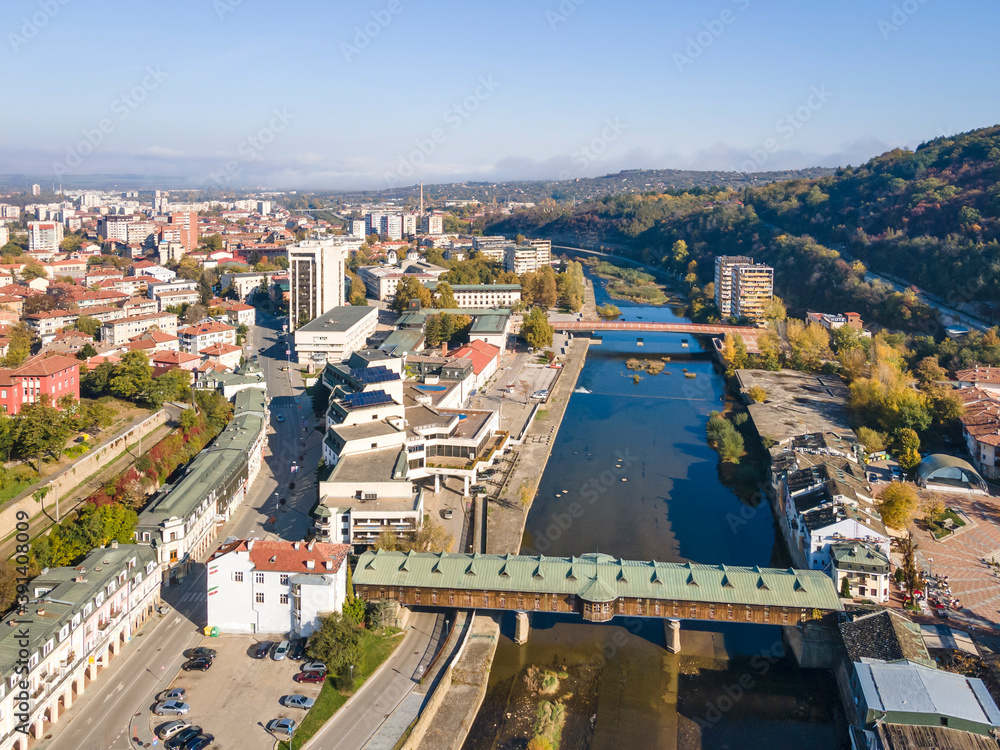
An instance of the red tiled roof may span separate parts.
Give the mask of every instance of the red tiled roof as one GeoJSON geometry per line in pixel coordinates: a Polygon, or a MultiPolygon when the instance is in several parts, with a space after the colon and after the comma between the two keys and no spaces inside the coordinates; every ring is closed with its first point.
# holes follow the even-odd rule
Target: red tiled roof
{"type": "Polygon", "coordinates": [[[956,379],[962,382],[998,384],[1000,381],[1000,367],[977,367],[956,372],[956,379]]]}
{"type": "Polygon", "coordinates": [[[78,367],[80,363],[77,359],[61,355],[46,357],[42,355],[37,355],[27,360],[20,368],[14,371],[16,375],[30,377],[46,377],[74,367],[78,367]]]}
{"type": "Polygon", "coordinates": [[[336,573],[344,563],[350,548],[345,544],[292,542],[286,541],[272,541],[254,540],[252,544],[248,544],[250,558],[257,571],[277,571],[293,573],[336,573]],[[312,561],[313,567],[308,567],[307,561],[312,561]]]}
{"type": "Polygon", "coordinates": [[[241,348],[233,345],[218,343],[199,350],[201,355],[210,357],[217,356],[221,356],[241,351],[241,348]]]}
{"type": "Polygon", "coordinates": [[[474,340],[454,352],[452,356],[457,359],[464,358],[468,359],[472,361],[474,373],[477,375],[481,374],[488,365],[500,353],[500,348],[496,346],[480,340],[474,340]]]}
{"type": "Polygon", "coordinates": [[[85,365],[88,370],[93,370],[99,365],[105,362],[115,364],[121,361],[121,358],[115,355],[97,355],[86,360],[85,365]]]}
{"type": "Polygon", "coordinates": [[[169,350],[158,352],[152,356],[151,362],[157,365],[179,365],[198,360],[198,356],[184,352],[180,352],[169,350]]]}
{"type": "Polygon", "coordinates": [[[190,336],[194,336],[227,331],[235,331],[234,327],[214,321],[210,322],[194,325],[179,329],[178,333],[190,336]]]}

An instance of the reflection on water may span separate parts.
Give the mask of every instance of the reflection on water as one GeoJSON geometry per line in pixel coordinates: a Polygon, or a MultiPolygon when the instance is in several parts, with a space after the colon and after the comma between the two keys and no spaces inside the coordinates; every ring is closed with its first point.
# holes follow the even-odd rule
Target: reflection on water
{"type": "MultiPolygon", "coordinates": [[[[525,554],[576,555],[596,551],[625,558],[767,566],[788,564],[766,502],[758,507],[747,507],[719,481],[716,454],[705,443],[705,426],[710,412],[720,407],[725,385],[697,341],[686,335],[642,333],[644,346],[637,346],[635,334],[605,333],[602,344],[592,346],[528,518],[521,551],[525,554]],[[643,375],[636,384],[624,361],[631,356],[670,359],[661,375],[643,375]]],[[[513,617],[505,622],[485,702],[465,748],[527,748],[534,697],[524,676],[529,665],[563,671],[584,686],[569,698],[563,748],[674,748],[838,748],[844,735],[836,719],[838,700],[831,674],[799,668],[785,655],[779,628],[684,622],[684,653],[676,657],[665,650],[662,620],[618,618],[603,626],[564,616],[532,615],[530,641],[520,648],[512,643],[513,617]]],[[[673,310],[616,301],[626,320],[678,321],[673,310]]],[[[598,289],[598,304],[608,301],[598,289]]]]}

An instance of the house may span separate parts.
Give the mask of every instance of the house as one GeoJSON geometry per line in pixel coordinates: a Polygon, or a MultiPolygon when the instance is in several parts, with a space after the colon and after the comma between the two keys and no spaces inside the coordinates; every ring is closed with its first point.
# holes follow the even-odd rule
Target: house
{"type": "MultiPolygon", "coordinates": [[[[520,284],[483,284],[461,285],[450,285],[458,308],[509,308],[520,302],[522,297],[522,292],[520,284]]],[[[438,284],[434,282],[425,285],[436,293],[438,284]]]]}
{"type": "Polygon", "coordinates": [[[80,361],[74,357],[59,355],[47,356],[40,354],[30,358],[20,367],[12,370],[4,369],[0,370],[4,377],[2,382],[17,380],[20,386],[7,388],[0,384],[0,400],[9,415],[17,414],[24,405],[40,401],[43,395],[48,396],[53,406],[58,406],[59,399],[68,395],[78,402],[80,395],[80,361]],[[20,396],[20,404],[15,400],[20,396]]]}
{"type": "Polygon", "coordinates": [[[180,340],[180,347],[182,351],[195,354],[212,345],[218,343],[236,345],[236,331],[234,327],[214,321],[209,321],[178,329],[177,334],[180,340]]]}
{"type": "Polygon", "coordinates": [[[959,390],[958,394],[964,405],[964,412],[960,419],[967,448],[976,469],[986,480],[997,480],[1000,476],[1000,412],[1000,393],[976,387],[966,387],[959,390]]]}
{"type": "Polygon", "coordinates": [[[153,614],[160,602],[160,583],[153,551],[148,545],[121,545],[114,541],[108,547],[95,549],[77,566],[46,569],[25,584],[27,601],[4,618],[0,631],[0,677],[4,682],[0,706],[0,746],[5,750],[26,750],[33,739],[37,743],[122,651],[153,614]]]}
{"type": "Polygon", "coordinates": [[[177,335],[177,315],[164,312],[142,315],[131,316],[102,323],[101,330],[101,341],[114,346],[121,346],[134,337],[154,328],[172,335],[177,335]]]}
{"type": "Polygon", "coordinates": [[[159,351],[179,351],[179,340],[177,337],[160,330],[149,330],[131,339],[129,343],[139,341],[150,342],[151,346],[147,348],[159,351]]]}
{"type": "Polygon", "coordinates": [[[207,562],[207,624],[223,633],[272,633],[295,637],[308,637],[320,627],[324,615],[341,611],[346,597],[348,544],[272,540],[235,540],[220,547],[207,562]]]}
{"type": "Polygon", "coordinates": [[[194,371],[202,359],[197,355],[187,353],[174,350],[161,350],[154,353],[150,358],[150,363],[154,370],[161,372],[165,372],[174,369],[181,369],[189,371],[194,371]]]}
{"type": "Polygon", "coordinates": [[[242,348],[234,345],[218,343],[219,344],[213,344],[201,350],[199,354],[204,362],[213,362],[229,370],[234,370],[239,364],[243,354],[242,348]]]}
{"type": "Polygon", "coordinates": [[[175,290],[165,289],[152,292],[152,297],[158,304],[160,310],[165,310],[170,307],[177,307],[183,305],[193,305],[200,302],[201,296],[198,290],[191,290],[179,289],[175,290]]]}
{"type": "Polygon", "coordinates": [[[977,367],[957,371],[955,376],[960,388],[977,388],[994,396],[1000,395],[1000,367],[977,367]]]}
{"type": "Polygon", "coordinates": [[[495,374],[499,366],[501,349],[495,345],[479,340],[472,340],[467,344],[454,351],[451,356],[455,359],[467,359],[472,362],[474,375],[472,383],[473,388],[478,390],[495,374]]]}
{"type": "Polygon", "coordinates": [[[238,328],[240,325],[253,326],[256,322],[256,308],[241,302],[226,301],[221,305],[225,311],[230,323],[238,328]]]}
{"type": "Polygon", "coordinates": [[[891,567],[889,557],[876,545],[858,541],[833,542],[830,546],[830,565],[828,571],[837,588],[838,592],[846,590],[848,596],[871,600],[884,604],[889,602],[890,577],[891,567]]]}
{"type": "Polygon", "coordinates": [[[56,333],[67,327],[74,325],[79,318],[81,313],[77,310],[65,310],[56,309],[30,314],[24,316],[24,321],[39,337],[45,344],[53,339],[56,333]]]}

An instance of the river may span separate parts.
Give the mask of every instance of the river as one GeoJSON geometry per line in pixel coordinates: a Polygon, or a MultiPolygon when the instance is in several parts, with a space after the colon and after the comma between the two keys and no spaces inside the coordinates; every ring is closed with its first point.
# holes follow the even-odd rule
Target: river
{"type": "MultiPolygon", "coordinates": [[[[719,478],[717,454],[705,443],[705,427],[710,411],[721,408],[725,385],[696,339],[678,334],[642,334],[643,345],[637,345],[636,334],[615,333],[591,347],[527,520],[522,554],[575,555],[596,551],[625,558],[735,565],[788,566],[788,561],[767,502],[755,508],[742,502],[719,478]],[[624,363],[628,357],[669,358],[663,373],[634,382],[624,363]],[[583,516],[574,519],[565,513],[571,501],[584,506],[583,516]]],[[[577,618],[532,614],[530,642],[520,647],[512,643],[513,617],[505,619],[485,701],[465,745],[466,750],[527,748],[539,695],[527,685],[527,667],[549,668],[563,679],[558,698],[567,706],[562,748],[600,750],[637,747],[694,749],[762,748],[840,749],[846,736],[832,674],[821,670],[800,670],[786,653],[778,627],[685,622],[681,655],[666,652],[662,620],[617,618],[607,625],[584,624],[577,618]]],[[[673,309],[613,300],[626,320],[681,321],[673,309]]],[[[599,279],[595,279],[598,305],[609,300],[599,279]]]]}

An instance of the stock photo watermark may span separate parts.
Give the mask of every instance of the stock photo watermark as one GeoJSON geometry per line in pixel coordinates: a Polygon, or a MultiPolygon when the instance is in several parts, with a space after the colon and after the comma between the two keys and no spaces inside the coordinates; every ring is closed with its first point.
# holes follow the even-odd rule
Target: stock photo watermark
{"type": "Polygon", "coordinates": [[[224,20],[226,16],[233,12],[237,8],[242,5],[243,0],[213,0],[213,7],[219,20],[224,20]]]}
{"type": "Polygon", "coordinates": [[[552,30],[556,30],[558,26],[567,21],[586,0],[562,0],[555,9],[550,9],[545,12],[545,18],[552,30]]]}
{"type": "MultiPolygon", "coordinates": [[[[686,44],[682,51],[674,51],[672,58],[678,72],[682,72],[688,67],[694,64],[724,33],[727,28],[735,23],[738,17],[735,11],[729,7],[720,12],[718,16],[707,20],[702,23],[703,29],[694,35],[689,35],[686,40],[686,44]]],[[[737,11],[742,12],[746,11],[751,5],[751,0],[731,0],[737,11]]]]}
{"type": "MultiPolygon", "coordinates": [[[[581,145],[569,155],[577,174],[581,173],[588,167],[600,158],[607,150],[628,128],[627,124],[622,123],[619,117],[605,119],[605,125],[600,134],[586,143],[581,145]]],[[[571,179],[575,175],[569,170],[564,170],[558,175],[559,180],[571,179]]]]}
{"type": "Polygon", "coordinates": [[[72,0],[40,0],[37,4],[38,9],[29,16],[22,16],[19,33],[9,32],[8,37],[12,47],[15,52],[27,44],[39,34],[42,29],[46,28],[49,24],[59,13],[62,8],[69,4],[72,0]]]}
{"type": "Polygon", "coordinates": [[[237,147],[237,152],[241,158],[228,161],[221,170],[209,172],[209,179],[219,187],[227,186],[241,174],[243,164],[263,160],[262,154],[275,139],[278,134],[284,131],[296,117],[285,108],[274,108],[268,124],[244,138],[237,147]]]}
{"type": "Polygon", "coordinates": [[[929,2],[929,0],[904,0],[904,2],[898,4],[894,4],[891,8],[891,13],[887,19],[880,19],[877,24],[877,27],[882,36],[883,40],[888,41],[891,35],[901,30],[903,26],[907,24],[911,18],[929,2]]]}
{"type": "Polygon", "coordinates": [[[480,75],[476,86],[471,93],[458,102],[449,106],[442,114],[442,122],[449,127],[435,127],[425,138],[419,138],[414,141],[415,148],[406,155],[400,155],[397,170],[393,172],[386,172],[383,177],[390,187],[400,184],[415,174],[418,168],[426,163],[449,138],[451,133],[458,131],[464,124],[495,92],[502,85],[491,75],[480,75]]]}
{"type": "Polygon", "coordinates": [[[390,0],[383,9],[371,11],[371,19],[362,26],[355,26],[351,43],[341,42],[340,48],[346,62],[350,63],[354,57],[360,54],[384,30],[390,25],[394,17],[402,12],[403,6],[400,0],[390,0]]]}
{"type": "Polygon", "coordinates": [[[810,92],[803,103],[777,120],[774,127],[776,132],[783,138],[768,137],[757,147],[748,150],[749,159],[743,162],[738,171],[747,172],[759,171],[775,153],[780,152],[782,142],[789,142],[825,105],[835,95],[824,85],[810,87],[810,92]]]}
{"type": "Polygon", "coordinates": [[[53,173],[58,176],[64,175],[82,165],[86,157],[94,153],[117,128],[119,123],[128,119],[132,114],[162,83],[169,76],[158,66],[146,66],[146,74],[139,83],[113,100],[110,105],[110,110],[116,117],[103,117],[92,127],[81,130],[82,138],[73,145],[67,147],[67,153],[64,161],[52,163],[53,173]]]}

